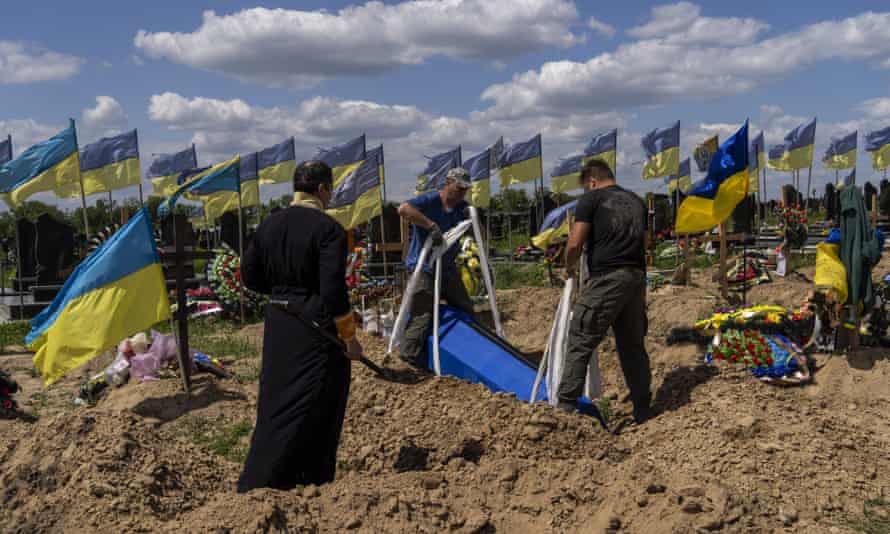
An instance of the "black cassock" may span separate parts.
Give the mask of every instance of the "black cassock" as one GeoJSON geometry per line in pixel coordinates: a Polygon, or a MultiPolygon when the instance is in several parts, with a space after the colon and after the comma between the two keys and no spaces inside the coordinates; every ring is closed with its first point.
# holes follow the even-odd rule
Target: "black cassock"
{"type": "MultiPolygon", "coordinates": [[[[245,465],[238,483],[239,493],[262,487],[289,489],[299,484],[320,484],[334,480],[337,450],[349,389],[351,362],[298,318],[275,306],[267,306],[256,425],[245,465]]],[[[345,278],[347,243],[345,231],[335,220],[322,211],[308,207],[295,206],[271,215],[260,226],[243,259],[242,274],[246,286],[256,291],[293,302],[305,318],[316,321],[336,336],[334,320],[350,311],[345,278]]]]}

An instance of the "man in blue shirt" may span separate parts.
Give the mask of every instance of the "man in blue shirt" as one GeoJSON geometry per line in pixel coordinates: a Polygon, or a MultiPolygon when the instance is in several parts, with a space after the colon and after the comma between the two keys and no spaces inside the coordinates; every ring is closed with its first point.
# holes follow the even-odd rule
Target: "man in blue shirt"
{"type": "MultiPolygon", "coordinates": [[[[398,210],[399,215],[413,225],[408,252],[405,262],[407,268],[413,272],[418,262],[420,253],[428,236],[432,237],[434,247],[440,245],[443,239],[443,234],[465,219],[468,206],[464,199],[471,184],[467,171],[459,167],[448,171],[445,184],[440,190],[425,193],[401,204],[398,210]]],[[[424,267],[419,283],[413,297],[409,320],[401,347],[401,359],[413,366],[423,367],[422,357],[432,320],[434,287],[434,265],[428,261],[424,267]]],[[[442,256],[442,275],[440,295],[450,305],[468,313],[473,313],[473,304],[454,265],[459,248],[455,244],[442,256]]]]}

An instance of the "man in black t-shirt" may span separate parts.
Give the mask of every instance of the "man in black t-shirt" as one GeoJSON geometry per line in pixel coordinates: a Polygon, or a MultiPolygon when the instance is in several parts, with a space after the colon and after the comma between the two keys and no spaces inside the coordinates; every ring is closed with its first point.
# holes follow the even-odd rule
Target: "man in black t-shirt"
{"type": "Polygon", "coordinates": [[[586,246],[589,278],[580,293],[573,309],[566,359],[559,392],[559,407],[565,410],[575,410],[583,390],[587,367],[593,353],[611,326],[614,333],[621,366],[630,391],[635,421],[641,423],[650,417],[651,379],[649,359],[644,343],[648,325],[646,306],[645,246],[647,226],[647,210],[642,200],[634,193],[616,185],[614,176],[608,165],[598,160],[590,160],[582,169],[580,180],[586,192],[577,202],[575,217],[566,251],[566,266],[569,277],[575,275],[582,248],[586,246]]]}

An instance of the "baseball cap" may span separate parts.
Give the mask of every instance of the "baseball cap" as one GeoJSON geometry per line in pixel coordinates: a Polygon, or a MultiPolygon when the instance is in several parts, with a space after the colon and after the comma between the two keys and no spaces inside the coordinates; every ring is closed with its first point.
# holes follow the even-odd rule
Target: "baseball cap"
{"type": "Polygon", "coordinates": [[[453,181],[457,183],[460,187],[465,188],[470,188],[472,185],[467,170],[462,167],[456,167],[449,170],[446,175],[446,180],[453,181]]]}

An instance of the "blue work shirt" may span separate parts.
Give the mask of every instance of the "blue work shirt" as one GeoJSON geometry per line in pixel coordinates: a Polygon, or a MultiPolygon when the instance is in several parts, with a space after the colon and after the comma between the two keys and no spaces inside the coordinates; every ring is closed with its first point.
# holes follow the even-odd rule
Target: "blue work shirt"
{"type": "MultiPolygon", "coordinates": [[[[468,205],[464,200],[450,211],[446,211],[438,191],[431,191],[410,199],[408,203],[429,219],[438,225],[443,234],[459,224],[464,218],[464,212],[468,205]]],[[[411,272],[415,269],[424,243],[428,236],[429,232],[412,224],[412,229],[408,251],[405,261],[406,266],[411,272]]],[[[445,254],[442,259],[443,273],[456,273],[455,260],[458,253],[458,247],[456,243],[445,254]]],[[[434,273],[434,265],[427,261],[424,270],[430,274],[434,273]]]]}

